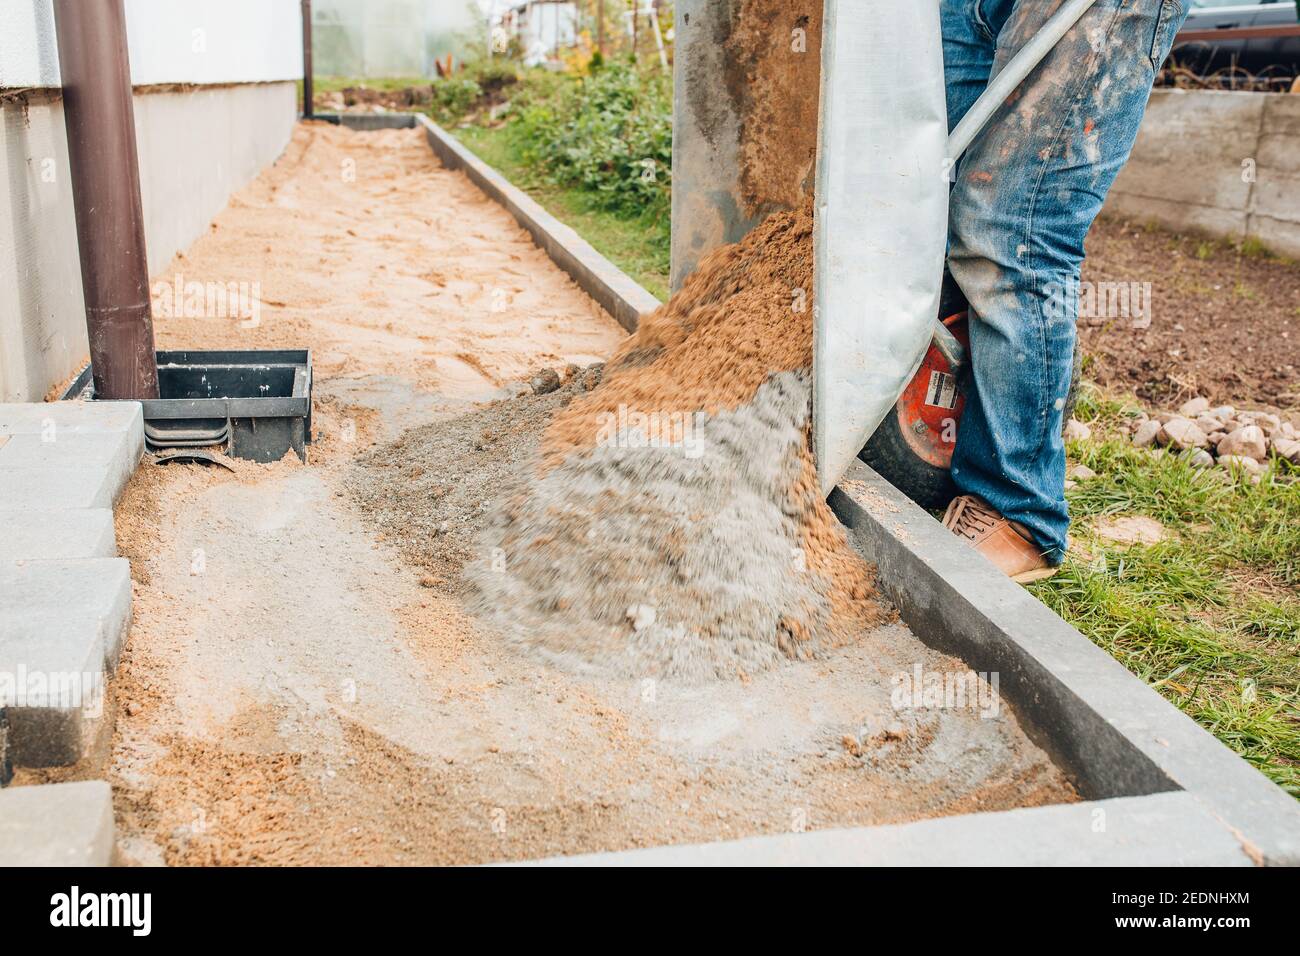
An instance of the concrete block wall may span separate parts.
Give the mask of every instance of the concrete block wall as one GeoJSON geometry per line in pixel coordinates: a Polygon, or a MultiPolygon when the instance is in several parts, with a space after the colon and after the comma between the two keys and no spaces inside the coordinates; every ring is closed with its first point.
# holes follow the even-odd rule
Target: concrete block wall
{"type": "Polygon", "coordinates": [[[156,274],[209,227],[211,220],[227,205],[230,196],[252,180],[284,151],[297,120],[298,96],[295,82],[214,87],[207,86],[186,92],[137,95],[135,99],[138,150],[142,169],[142,194],[151,276],[156,274]]]}
{"type": "Polygon", "coordinates": [[[1107,212],[1141,221],[1153,221],[1172,230],[1203,233],[1233,240],[1254,238],[1281,255],[1300,256],[1300,95],[1215,91],[1156,90],[1130,161],[1119,177],[1105,206],[1107,212]]]}
{"type": "MultiPolygon", "coordinates": [[[[155,274],[202,233],[232,195],[280,155],[288,141],[298,112],[295,82],[301,73],[300,9],[297,0],[126,0],[129,53],[136,92],[134,105],[150,271],[155,274]]],[[[88,353],[55,40],[52,0],[0,0],[0,402],[36,402],[80,368],[88,353]]]]}

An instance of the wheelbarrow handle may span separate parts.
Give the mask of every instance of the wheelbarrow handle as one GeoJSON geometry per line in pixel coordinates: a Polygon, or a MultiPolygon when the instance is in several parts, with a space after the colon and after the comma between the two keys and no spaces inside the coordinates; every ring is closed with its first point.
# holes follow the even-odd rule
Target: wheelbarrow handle
{"type": "Polygon", "coordinates": [[[951,169],[996,112],[1094,4],[1097,0],[1068,0],[990,82],[987,88],[950,134],[947,147],[947,156],[951,169]]]}

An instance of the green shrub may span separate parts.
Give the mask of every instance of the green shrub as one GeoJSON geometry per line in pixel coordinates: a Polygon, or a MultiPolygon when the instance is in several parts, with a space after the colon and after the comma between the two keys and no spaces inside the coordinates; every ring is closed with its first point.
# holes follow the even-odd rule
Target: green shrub
{"type": "Polygon", "coordinates": [[[483,95],[483,89],[475,79],[465,78],[449,78],[440,80],[432,84],[434,110],[440,119],[456,119],[467,113],[476,105],[483,95]]]}
{"type": "Polygon", "coordinates": [[[515,85],[520,80],[515,64],[501,58],[495,58],[490,60],[484,59],[468,65],[466,73],[476,81],[485,94],[490,94],[515,85]]]}
{"type": "Polygon", "coordinates": [[[581,78],[530,79],[512,100],[509,127],[511,142],[523,159],[537,166],[556,184],[576,186],[596,194],[602,207],[626,215],[668,215],[670,207],[672,149],[671,90],[667,76],[643,73],[628,65],[612,62],[581,78]]]}

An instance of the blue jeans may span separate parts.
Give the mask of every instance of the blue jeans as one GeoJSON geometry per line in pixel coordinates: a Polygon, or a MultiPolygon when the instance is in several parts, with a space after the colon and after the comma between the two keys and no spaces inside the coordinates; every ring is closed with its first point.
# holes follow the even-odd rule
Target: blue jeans
{"type": "MultiPolygon", "coordinates": [[[[971,374],[951,472],[960,493],[978,495],[1007,517],[1026,525],[1053,564],[1064,559],[1069,519],[1064,493],[1063,411],[1073,375],[1077,289],[1086,236],[1114,180],[1132,150],[1158,68],[1168,54],[1191,0],[1099,0],[998,112],[959,163],[951,198],[949,269],[970,303],[971,374]]],[[[996,74],[1062,4],[1063,0],[941,0],[949,124],[953,128],[996,74]]]]}

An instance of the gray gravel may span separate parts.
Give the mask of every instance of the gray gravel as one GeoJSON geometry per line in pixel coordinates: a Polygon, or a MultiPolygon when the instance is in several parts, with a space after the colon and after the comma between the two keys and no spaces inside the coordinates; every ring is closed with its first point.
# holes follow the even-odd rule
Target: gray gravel
{"type": "Polygon", "coordinates": [[[555,411],[599,382],[603,365],[582,369],[570,368],[561,387],[538,394],[525,387],[520,394],[451,419],[410,429],[396,440],[360,457],[346,483],[349,492],[378,524],[386,539],[396,543],[408,561],[456,585],[465,564],[475,555],[474,542],[487,521],[489,504],[520,479],[524,463],[533,460],[543,430],[555,411]]]}

